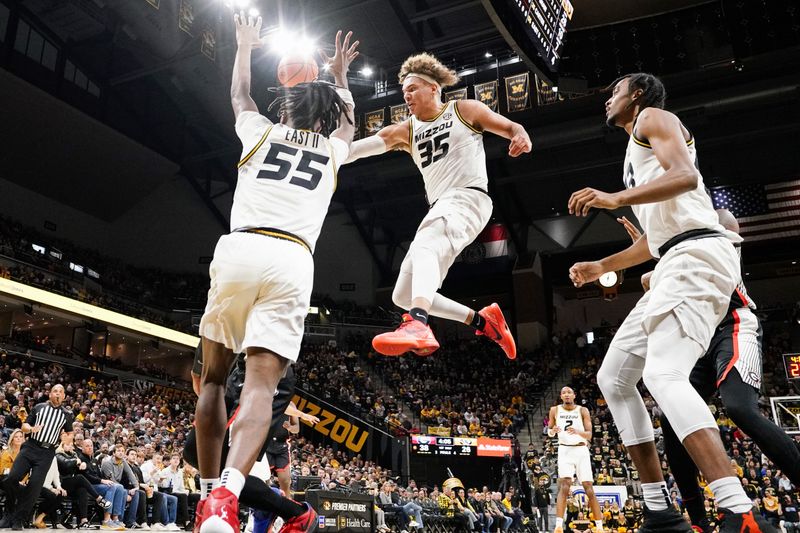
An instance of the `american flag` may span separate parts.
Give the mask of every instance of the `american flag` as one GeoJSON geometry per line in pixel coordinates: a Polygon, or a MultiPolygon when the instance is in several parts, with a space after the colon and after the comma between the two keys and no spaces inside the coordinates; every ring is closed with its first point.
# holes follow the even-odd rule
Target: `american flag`
{"type": "Polygon", "coordinates": [[[755,184],[715,188],[710,192],[715,209],[728,209],[737,219],[740,225],[740,234],[747,241],[765,240],[786,237],[800,236],[800,179],[770,184],[755,184]]]}

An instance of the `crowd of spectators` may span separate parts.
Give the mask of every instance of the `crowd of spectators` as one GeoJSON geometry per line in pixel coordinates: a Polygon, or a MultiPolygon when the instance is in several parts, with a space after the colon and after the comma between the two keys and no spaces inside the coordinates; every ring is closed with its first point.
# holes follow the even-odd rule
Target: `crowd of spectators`
{"type": "Polygon", "coordinates": [[[409,405],[414,415],[419,416],[423,430],[433,427],[443,428],[455,436],[489,436],[511,438],[528,424],[526,399],[535,398],[551,382],[564,363],[578,351],[573,336],[567,335],[563,337],[556,337],[535,351],[520,353],[516,361],[509,361],[496,346],[480,338],[446,340],[433,357],[384,358],[370,353],[368,361],[385,383],[397,392],[398,399],[409,405]]]}

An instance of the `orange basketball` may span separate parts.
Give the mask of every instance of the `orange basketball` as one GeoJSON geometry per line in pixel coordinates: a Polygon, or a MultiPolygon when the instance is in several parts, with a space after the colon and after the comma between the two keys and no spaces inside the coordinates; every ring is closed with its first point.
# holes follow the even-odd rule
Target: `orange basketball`
{"type": "Polygon", "coordinates": [[[286,87],[292,87],[300,83],[304,83],[314,81],[318,75],[318,67],[314,59],[307,56],[290,55],[282,58],[278,66],[277,73],[279,82],[286,87]]]}

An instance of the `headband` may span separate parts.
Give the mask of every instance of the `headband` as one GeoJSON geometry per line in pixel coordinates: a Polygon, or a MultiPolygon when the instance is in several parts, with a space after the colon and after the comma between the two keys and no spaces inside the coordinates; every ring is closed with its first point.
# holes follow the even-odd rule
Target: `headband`
{"type": "Polygon", "coordinates": [[[440,92],[441,88],[440,83],[430,76],[425,74],[414,72],[410,72],[406,75],[406,79],[411,76],[417,77],[435,86],[440,92]]]}

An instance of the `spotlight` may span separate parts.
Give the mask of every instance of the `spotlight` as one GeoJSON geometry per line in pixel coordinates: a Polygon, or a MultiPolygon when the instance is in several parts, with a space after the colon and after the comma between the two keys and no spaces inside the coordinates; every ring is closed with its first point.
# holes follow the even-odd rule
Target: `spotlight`
{"type": "Polygon", "coordinates": [[[370,67],[366,66],[360,70],[360,74],[364,76],[365,77],[370,77],[373,73],[373,71],[370,67]]]}
{"type": "Polygon", "coordinates": [[[552,92],[557,93],[558,93],[559,90],[558,86],[553,86],[552,88],[552,92]]]}
{"type": "Polygon", "coordinates": [[[248,0],[234,0],[234,4],[237,9],[244,9],[248,7],[249,7],[250,1],[248,0]]]}
{"type": "Polygon", "coordinates": [[[260,14],[259,10],[257,8],[253,7],[248,11],[248,15],[251,17],[258,17],[260,14]]]}
{"type": "Polygon", "coordinates": [[[268,40],[271,50],[278,55],[285,56],[291,54],[296,54],[311,57],[316,49],[316,41],[304,35],[300,35],[279,26],[268,33],[268,40]]]}
{"type": "Polygon", "coordinates": [[[491,52],[487,51],[486,51],[484,55],[485,58],[489,58],[493,57],[493,54],[491,52]]]}

